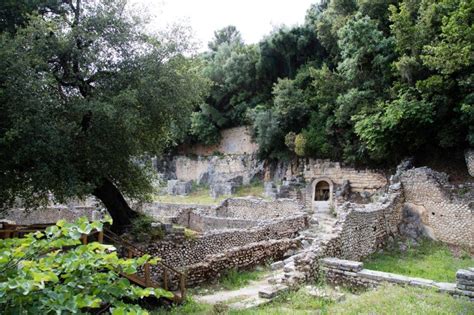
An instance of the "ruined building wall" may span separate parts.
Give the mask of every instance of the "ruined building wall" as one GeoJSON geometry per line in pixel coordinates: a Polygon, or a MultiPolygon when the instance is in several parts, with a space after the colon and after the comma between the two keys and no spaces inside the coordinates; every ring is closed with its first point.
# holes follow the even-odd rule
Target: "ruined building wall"
{"type": "Polygon", "coordinates": [[[448,243],[457,245],[468,246],[474,249],[474,200],[470,200],[454,194],[446,190],[444,186],[448,183],[447,175],[442,173],[437,172],[425,167],[408,170],[401,175],[401,180],[405,194],[407,205],[417,210],[423,223],[431,230],[434,237],[438,240],[448,243]]]}
{"type": "Polygon", "coordinates": [[[328,178],[336,185],[342,185],[344,180],[348,180],[352,191],[358,192],[367,191],[372,192],[388,184],[387,179],[383,173],[372,170],[358,170],[354,168],[343,166],[338,162],[333,162],[326,160],[314,160],[310,159],[308,163],[305,164],[304,169],[304,177],[307,183],[311,182],[315,179],[322,178],[328,178]]]}
{"type": "Polygon", "coordinates": [[[385,245],[389,238],[398,235],[398,226],[402,220],[403,196],[401,191],[391,192],[383,203],[379,202],[365,205],[348,204],[346,210],[346,214],[342,214],[339,223],[339,232],[337,236],[332,239],[326,244],[324,252],[328,256],[354,260],[358,260],[366,257],[385,245]]]}
{"type": "Polygon", "coordinates": [[[226,129],[221,131],[221,139],[219,143],[215,145],[209,146],[198,144],[191,146],[181,146],[178,151],[180,155],[188,155],[190,154],[202,156],[207,156],[214,155],[215,153],[235,155],[250,154],[255,154],[258,150],[258,145],[252,141],[251,134],[249,127],[242,126],[226,129]]]}

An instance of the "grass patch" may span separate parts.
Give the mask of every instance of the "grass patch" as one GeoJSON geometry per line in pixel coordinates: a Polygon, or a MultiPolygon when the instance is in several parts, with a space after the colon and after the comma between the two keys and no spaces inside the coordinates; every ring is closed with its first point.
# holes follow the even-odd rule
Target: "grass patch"
{"type": "Polygon", "coordinates": [[[254,309],[244,310],[232,310],[227,313],[230,315],[290,315],[322,314],[328,314],[328,309],[332,302],[326,299],[316,298],[308,294],[305,290],[302,289],[297,291],[290,291],[280,295],[270,303],[254,309]]]}
{"type": "Polygon", "coordinates": [[[454,256],[447,246],[444,244],[425,239],[420,242],[418,246],[408,248],[404,253],[398,248],[387,249],[380,253],[373,254],[364,261],[364,268],[400,274],[409,276],[418,277],[444,282],[455,282],[455,272],[460,269],[474,266],[474,259],[466,252],[458,258],[454,256]]]}
{"type": "Polygon", "coordinates": [[[449,295],[436,292],[432,290],[413,287],[402,287],[385,285],[373,291],[369,291],[357,296],[352,297],[341,303],[335,304],[328,309],[328,314],[413,314],[473,314],[474,310],[474,304],[465,299],[456,299],[449,295]]]}
{"type": "Polygon", "coordinates": [[[179,305],[175,305],[169,308],[161,308],[154,310],[149,313],[152,315],[181,315],[185,314],[194,315],[204,315],[213,314],[213,306],[211,305],[199,303],[195,301],[192,297],[188,296],[183,304],[179,305]]]}
{"type": "Polygon", "coordinates": [[[221,314],[232,315],[298,315],[321,314],[392,314],[396,315],[429,314],[474,314],[474,304],[463,298],[457,298],[428,289],[424,288],[383,285],[377,289],[365,292],[360,295],[349,296],[345,301],[337,303],[324,299],[311,296],[303,289],[296,291],[291,291],[281,295],[270,303],[253,309],[243,310],[226,310],[226,308],[197,303],[192,298],[188,298],[184,304],[167,309],[160,309],[151,313],[155,315],[176,315],[181,314],[202,315],[206,314],[213,315],[221,314]]]}
{"type": "Polygon", "coordinates": [[[251,271],[240,271],[233,269],[228,272],[220,279],[219,284],[225,289],[229,290],[233,290],[241,288],[247,285],[251,282],[259,279],[266,273],[263,271],[257,271],[259,270],[251,271]]]}
{"type": "Polygon", "coordinates": [[[231,196],[221,196],[215,199],[210,196],[210,190],[208,187],[200,186],[195,186],[194,190],[189,195],[185,196],[161,195],[155,195],[153,200],[161,203],[184,204],[214,205],[220,203],[227,198],[232,197],[241,197],[252,196],[262,198],[264,198],[264,188],[263,183],[259,182],[255,182],[248,185],[238,187],[235,194],[231,196]]]}

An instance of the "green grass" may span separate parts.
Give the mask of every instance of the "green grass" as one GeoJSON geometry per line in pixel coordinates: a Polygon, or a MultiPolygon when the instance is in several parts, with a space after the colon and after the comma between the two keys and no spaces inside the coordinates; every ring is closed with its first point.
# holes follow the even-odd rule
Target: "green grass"
{"type": "Polygon", "coordinates": [[[244,287],[250,283],[250,281],[254,281],[260,279],[265,273],[265,271],[239,271],[232,269],[223,276],[219,281],[220,286],[228,290],[235,290],[244,287]]]}
{"type": "Polygon", "coordinates": [[[167,310],[162,309],[151,313],[155,315],[176,315],[180,314],[201,315],[215,315],[219,314],[232,315],[292,315],[327,314],[382,314],[386,315],[449,314],[474,314],[474,304],[465,299],[454,298],[449,295],[436,292],[433,290],[422,288],[384,285],[377,289],[368,291],[361,294],[348,296],[346,300],[338,303],[332,302],[326,299],[312,297],[303,289],[286,293],[281,295],[270,303],[259,307],[247,310],[228,310],[220,305],[214,307],[210,305],[197,303],[190,298],[185,304],[167,310]]]}
{"type": "Polygon", "coordinates": [[[162,203],[187,204],[213,205],[218,204],[227,198],[232,197],[241,197],[252,196],[262,198],[264,198],[264,185],[260,182],[256,182],[251,184],[242,186],[238,188],[235,194],[231,196],[221,196],[215,199],[210,196],[210,192],[209,188],[198,186],[195,187],[193,192],[186,196],[158,195],[154,195],[154,201],[160,202],[162,203]]]}
{"type": "Polygon", "coordinates": [[[399,315],[428,314],[474,314],[474,304],[465,299],[458,299],[446,294],[443,294],[427,289],[412,287],[403,287],[386,285],[381,287],[374,291],[369,291],[357,296],[351,297],[340,303],[332,305],[328,310],[328,314],[395,314],[399,315]]]}
{"type": "Polygon", "coordinates": [[[429,279],[442,282],[455,282],[455,272],[460,269],[474,266],[474,259],[466,252],[458,258],[454,256],[446,245],[425,239],[418,246],[409,248],[405,252],[401,252],[398,248],[385,250],[383,253],[378,253],[368,257],[364,264],[364,268],[388,272],[429,279]]]}

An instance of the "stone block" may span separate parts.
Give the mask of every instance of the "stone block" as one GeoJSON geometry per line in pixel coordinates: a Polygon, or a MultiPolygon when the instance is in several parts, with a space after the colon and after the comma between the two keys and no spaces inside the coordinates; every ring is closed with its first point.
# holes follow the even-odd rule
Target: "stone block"
{"type": "Polygon", "coordinates": [[[192,181],[169,180],[168,180],[167,189],[168,194],[173,195],[188,195],[192,190],[192,181]]]}
{"type": "Polygon", "coordinates": [[[279,285],[269,286],[260,290],[259,293],[259,297],[269,299],[271,299],[275,297],[279,294],[280,294],[289,290],[289,287],[284,285],[278,284],[279,285]]]}
{"type": "Polygon", "coordinates": [[[456,276],[457,279],[464,279],[474,281],[474,272],[469,270],[463,269],[461,269],[457,271],[456,276]]]}

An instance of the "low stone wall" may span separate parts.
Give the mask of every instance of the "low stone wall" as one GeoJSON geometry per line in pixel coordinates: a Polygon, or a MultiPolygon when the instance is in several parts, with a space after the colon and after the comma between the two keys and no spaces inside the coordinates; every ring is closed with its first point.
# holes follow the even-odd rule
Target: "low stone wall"
{"type": "Polygon", "coordinates": [[[320,270],[324,276],[326,281],[332,284],[345,286],[371,288],[376,287],[383,283],[434,288],[447,293],[457,296],[465,296],[474,301],[474,268],[467,270],[458,270],[456,277],[456,283],[450,283],[436,282],[432,280],[420,278],[410,277],[402,275],[385,272],[363,269],[363,263],[355,261],[343,260],[336,258],[324,258],[319,261],[320,270]]]}
{"type": "Polygon", "coordinates": [[[436,239],[447,243],[474,248],[474,200],[470,200],[451,193],[443,187],[448,184],[448,179],[446,174],[437,172],[425,167],[408,170],[402,173],[401,180],[403,187],[406,201],[411,209],[417,211],[423,224],[427,226],[432,233],[430,233],[436,239]]]}
{"type": "Polygon", "coordinates": [[[289,250],[297,249],[300,245],[299,240],[284,238],[286,239],[264,241],[250,244],[240,247],[227,250],[219,254],[211,256],[203,261],[186,267],[187,275],[188,273],[187,281],[188,285],[193,286],[203,282],[207,282],[213,279],[217,279],[230,270],[235,269],[248,269],[255,266],[264,264],[273,261],[283,259],[289,250]]]}
{"type": "Polygon", "coordinates": [[[472,147],[471,149],[467,149],[465,153],[465,157],[466,165],[469,173],[473,178],[474,176],[474,150],[472,147]]]}
{"type": "Polygon", "coordinates": [[[100,216],[98,211],[96,211],[97,207],[89,206],[78,206],[74,207],[59,206],[55,207],[42,208],[35,210],[27,211],[23,209],[14,209],[10,210],[6,213],[2,213],[0,217],[0,221],[5,220],[14,222],[21,225],[56,223],[58,220],[63,219],[71,222],[77,220],[78,218],[86,216],[90,220],[98,219],[100,216]]]}
{"type": "Polygon", "coordinates": [[[308,218],[304,215],[282,220],[276,220],[262,227],[256,227],[248,229],[234,229],[207,233],[194,239],[188,239],[182,242],[164,241],[160,241],[141,248],[146,252],[154,256],[161,257],[164,262],[172,266],[179,267],[183,267],[198,263],[204,260],[209,256],[219,254],[226,250],[247,245],[253,243],[264,241],[294,237],[298,231],[305,229],[308,225],[308,218]]]}
{"type": "Polygon", "coordinates": [[[303,207],[292,199],[279,199],[271,201],[255,198],[230,198],[226,200],[219,206],[215,210],[215,216],[221,217],[245,219],[248,220],[266,220],[274,218],[282,218],[294,216],[296,214],[302,213],[303,207]]]}
{"type": "Polygon", "coordinates": [[[184,210],[193,209],[200,209],[205,210],[214,208],[212,206],[192,204],[179,204],[159,203],[155,202],[153,203],[147,203],[135,206],[135,208],[142,213],[147,215],[159,221],[164,222],[171,222],[173,218],[175,218],[181,214],[184,210]]]}
{"type": "Polygon", "coordinates": [[[235,218],[218,217],[214,216],[210,216],[200,210],[202,209],[186,209],[180,213],[176,218],[173,218],[172,222],[176,224],[181,225],[198,232],[202,232],[218,230],[233,229],[245,229],[257,226],[261,224],[262,222],[254,220],[250,220],[235,218]]]}
{"type": "Polygon", "coordinates": [[[358,260],[371,254],[380,248],[384,246],[389,238],[398,235],[398,227],[402,219],[403,195],[401,191],[393,192],[387,196],[383,203],[374,203],[365,205],[345,204],[346,210],[340,216],[338,231],[337,236],[331,239],[325,246],[324,250],[326,255],[348,259],[358,260]]]}

